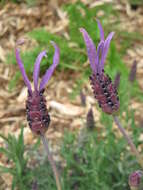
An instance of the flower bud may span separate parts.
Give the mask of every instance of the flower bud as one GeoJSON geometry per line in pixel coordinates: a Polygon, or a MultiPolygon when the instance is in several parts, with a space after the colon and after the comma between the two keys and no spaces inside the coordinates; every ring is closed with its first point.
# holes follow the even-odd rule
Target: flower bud
{"type": "Polygon", "coordinates": [[[129,76],[129,80],[131,83],[135,81],[134,80],[136,79],[136,76],[137,64],[136,60],[135,60],[132,65],[129,76]]]}
{"type": "Polygon", "coordinates": [[[129,185],[131,189],[132,190],[142,190],[143,188],[143,182],[142,184],[143,180],[143,172],[139,170],[137,171],[136,171],[131,174],[130,173],[129,180],[129,185]]]}
{"type": "Polygon", "coordinates": [[[81,89],[80,93],[80,97],[82,106],[86,106],[86,97],[81,89]]]}
{"type": "Polygon", "coordinates": [[[92,109],[91,107],[87,114],[86,123],[87,128],[92,129],[95,127],[95,123],[92,109]]]}

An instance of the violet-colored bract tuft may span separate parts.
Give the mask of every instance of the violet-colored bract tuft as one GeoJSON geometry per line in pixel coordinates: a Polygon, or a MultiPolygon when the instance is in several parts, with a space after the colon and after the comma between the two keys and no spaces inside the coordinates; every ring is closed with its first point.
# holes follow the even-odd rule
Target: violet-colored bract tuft
{"type": "Polygon", "coordinates": [[[55,69],[59,62],[60,51],[57,45],[53,42],[51,42],[54,47],[55,51],[53,59],[53,63],[46,72],[44,76],[42,77],[39,88],[38,85],[38,81],[40,69],[40,63],[43,57],[46,57],[46,51],[42,51],[38,56],[35,62],[33,74],[34,87],[34,91],[32,91],[32,88],[29,80],[26,74],[22,61],[20,57],[19,49],[16,47],[15,51],[16,57],[16,59],[23,77],[23,79],[28,89],[28,98],[26,102],[26,106],[27,118],[29,125],[32,131],[37,134],[44,134],[48,128],[50,122],[50,118],[46,105],[46,101],[43,95],[45,87],[47,83],[51,77],[55,69]]]}
{"type": "MultiPolygon", "coordinates": [[[[35,62],[33,74],[34,87],[34,91],[40,91],[44,89],[47,83],[51,77],[55,69],[59,62],[59,59],[60,51],[57,45],[53,42],[50,43],[54,46],[55,50],[54,58],[53,59],[53,63],[42,78],[42,81],[41,79],[39,90],[38,87],[38,81],[40,69],[40,63],[43,57],[46,57],[46,52],[45,50],[40,53],[37,58],[35,62]]],[[[25,83],[28,88],[29,92],[32,93],[32,90],[30,82],[26,74],[22,61],[20,57],[20,53],[18,48],[15,49],[16,59],[19,66],[19,68],[21,72],[25,83]]]]}
{"type": "Polygon", "coordinates": [[[88,56],[90,64],[92,70],[92,74],[90,78],[92,87],[94,92],[95,97],[103,111],[109,114],[111,114],[115,112],[119,109],[119,100],[117,92],[117,90],[114,86],[110,78],[107,74],[104,73],[104,67],[105,59],[106,59],[110,43],[111,40],[114,34],[114,32],[112,32],[108,35],[106,39],[104,39],[104,32],[100,22],[97,20],[99,31],[100,29],[100,41],[97,48],[97,52],[96,49],[96,48],[92,40],[85,29],[83,28],[79,29],[82,34],[86,45],[87,51],[88,56]]]}
{"type": "Polygon", "coordinates": [[[111,40],[114,34],[114,32],[111,32],[107,37],[105,41],[104,38],[104,32],[100,22],[97,19],[99,29],[100,31],[100,41],[97,48],[97,52],[96,53],[96,48],[92,40],[85,29],[83,28],[80,29],[81,33],[82,32],[84,40],[86,44],[88,56],[93,73],[98,74],[96,73],[102,74],[102,70],[104,69],[104,65],[105,61],[108,51],[110,43],[111,40]]]}

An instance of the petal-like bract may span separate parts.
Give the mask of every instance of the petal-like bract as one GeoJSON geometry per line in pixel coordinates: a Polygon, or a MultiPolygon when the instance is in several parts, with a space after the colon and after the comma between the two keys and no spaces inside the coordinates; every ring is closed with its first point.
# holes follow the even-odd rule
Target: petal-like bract
{"type": "Polygon", "coordinates": [[[101,74],[102,70],[101,69],[101,62],[103,54],[104,43],[105,42],[101,41],[98,46],[97,51],[97,64],[96,62],[97,67],[97,71],[96,72],[100,74],[101,74]]]}
{"type": "Polygon", "coordinates": [[[40,92],[43,88],[44,89],[45,86],[51,77],[55,69],[59,62],[60,51],[57,45],[53,42],[51,42],[55,49],[55,51],[53,59],[53,63],[50,67],[46,72],[44,76],[43,76],[41,81],[40,84],[40,90],[39,88],[40,92]]]}
{"type": "Polygon", "coordinates": [[[96,48],[92,40],[85,29],[83,28],[80,29],[80,32],[82,32],[84,40],[86,45],[88,57],[90,62],[90,65],[92,69],[93,73],[95,73],[96,75],[97,71],[100,75],[104,68],[104,64],[108,51],[110,43],[111,40],[114,34],[114,32],[111,32],[106,39],[105,41],[104,38],[104,31],[101,24],[99,20],[97,18],[98,27],[100,31],[100,42],[97,49],[97,54],[96,52],[96,48]]]}
{"type": "Polygon", "coordinates": [[[15,51],[17,63],[18,63],[20,71],[21,71],[23,78],[24,81],[26,86],[27,86],[30,93],[32,94],[32,91],[30,82],[26,74],[22,61],[20,55],[19,49],[17,48],[16,47],[15,51]]]}
{"type": "Polygon", "coordinates": [[[39,90],[38,89],[38,81],[40,69],[40,63],[42,59],[42,58],[46,56],[46,51],[42,51],[38,56],[34,65],[33,78],[35,91],[39,90]]]}
{"type": "Polygon", "coordinates": [[[101,61],[101,68],[103,69],[104,68],[104,64],[108,51],[111,40],[114,34],[114,32],[111,32],[106,39],[104,43],[103,55],[101,61]]]}
{"type": "Polygon", "coordinates": [[[97,18],[98,27],[100,31],[100,39],[104,41],[104,31],[101,24],[99,20],[97,18]]]}
{"type": "Polygon", "coordinates": [[[96,53],[96,48],[92,40],[85,29],[83,28],[81,28],[80,31],[83,35],[84,40],[86,45],[88,56],[90,63],[90,65],[93,71],[96,72],[96,63],[95,65],[97,56],[96,53]]]}

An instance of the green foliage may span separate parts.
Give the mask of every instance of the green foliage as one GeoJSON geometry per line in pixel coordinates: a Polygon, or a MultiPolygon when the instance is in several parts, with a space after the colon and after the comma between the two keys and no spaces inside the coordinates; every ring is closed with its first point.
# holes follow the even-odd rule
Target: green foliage
{"type": "Polygon", "coordinates": [[[12,165],[11,167],[7,166],[0,166],[0,172],[7,173],[11,174],[13,178],[12,185],[12,190],[16,189],[17,186],[20,190],[28,190],[31,180],[31,176],[32,178],[31,172],[27,166],[27,157],[26,159],[24,155],[25,153],[25,148],[23,136],[23,129],[22,127],[21,132],[18,138],[10,134],[6,137],[1,134],[0,135],[0,136],[4,141],[6,145],[6,147],[5,148],[1,147],[0,149],[0,153],[4,154],[7,158],[10,163],[12,163],[12,165]]]}
{"type": "Polygon", "coordinates": [[[73,4],[67,4],[69,5],[65,6],[65,10],[68,12],[69,22],[69,32],[71,40],[77,42],[80,46],[82,48],[85,46],[84,43],[83,39],[81,35],[80,36],[78,35],[79,31],[79,28],[82,27],[86,29],[87,30],[94,41],[96,43],[98,42],[99,38],[99,31],[98,29],[96,20],[97,14],[99,10],[103,10],[105,14],[102,18],[102,19],[104,23],[104,19],[109,17],[111,14],[115,16],[116,16],[116,12],[113,8],[112,4],[108,3],[109,4],[104,4],[91,9],[90,9],[85,5],[82,2],[78,1],[77,3],[73,4]]]}
{"type": "MultiPolygon", "coordinates": [[[[103,128],[97,126],[92,130],[88,128],[83,128],[79,134],[65,131],[64,136],[63,143],[61,147],[61,155],[66,165],[60,169],[62,184],[62,189],[65,190],[77,189],[81,190],[92,189],[100,190],[101,189],[112,190],[116,189],[117,190],[124,189],[129,190],[128,182],[128,178],[129,174],[141,167],[136,163],[136,158],[126,149],[127,143],[124,138],[114,134],[112,126],[113,122],[112,117],[106,115],[105,113],[102,117],[102,123],[105,127],[103,128]]],[[[39,189],[43,190],[50,189],[56,189],[54,181],[52,177],[52,173],[51,168],[47,162],[44,162],[38,167],[34,169],[35,178],[38,184],[39,189]]],[[[133,136],[133,140],[136,146],[141,145],[143,142],[139,139],[140,135],[143,131],[143,129],[135,125],[134,118],[134,112],[127,112],[127,116],[124,122],[125,127],[132,131],[133,136]],[[128,127],[128,123],[130,123],[130,128],[128,127]]]]}
{"type": "MultiPolygon", "coordinates": [[[[60,49],[60,61],[59,68],[64,69],[79,70],[80,72],[80,63],[83,63],[86,59],[86,57],[80,49],[78,49],[78,44],[75,44],[75,48],[71,48],[69,42],[63,37],[58,36],[50,33],[43,29],[38,29],[29,33],[30,36],[38,41],[40,46],[46,46],[50,41],[54,41],[59,45],[60,49]]],[[[53,53],[52,51],[51,53],[51,47],[48,53],[48,55],[50,62],[51,63],[52,63],[53,53]]]]}
{"type": "Polygon", "coordinates": [[[45,162],[39,165],[38,167],[34,168],[33,172],[33,176],[36,181],[38,185],[38,189],[43,190],[54,190],[58,189],[56,187],[55,180],[53,174],[53,170],[52,172],[51,166],[50,166],[48,161],[45,161],[45,162]]]}
{"type": "Polygon", "coordinates": [[[33,6],[39,1],[35,0],[25,0],[25,3],[29,6],[33,6]]]}
{"type": "Polygon", "coordinates": [[[68,13],[69,19],[69,32],[71,40],[78,43],[82,49],[85,46],[84,43],[82,36],[79,31],[80,27],[86,28],[89,33],[90,31],[90,35],[94,38],[93,39],[97,41],[97,36],[99,37],[99,32],[97,33],[98,35],[95,35],[95,31],[98,31],[97,28],[97,24],[95,18],[94,20],[94,16],[96,16],[96,13],[94,9],[90,10],[83,4],[81,2],[77,2],[77,3],[71,5],[70,3],[66,8],[65,6],[65,8],[68,13]]]}
{"type": "MultiPolygon", "coordinates": [[[[140,169],[135,159],[126,149],[127,142],[122,138],[117,137],[114,133],[112,127],[112,118],[104,114],[103,118],[104,124],[104,128],[99,127],[97,126],[93,129],[83,128],[79,134],[66,131],[65,130],[63,142],[61,149],[61,155],[63,159],[62,163],[64,162],[67,164],[63,167],[59,168],[61,174],[62,188],[64,190],[78,189],[80,190],[93,189],[99,190],[103,188],[107,190],[114,189],[118,190],[123,189],[129,190],[128,183],[128,178],[129,174],[135,170],[140,169]]],[[[48,161],[39,160],[39,166],[34,167],[32,170],[27,167],[27,159],[24,158],[25,152],[25,147],[23,139],[23,130],[22,128],[21,133],[17,139],[14,136],[10,135],[7,138],[0,134],[0,136],[6,144],[6,148],[0,148],[0,152],[5,155],[12,164],[12,167],[0,166],[0,172],[10,173],[13,177],[13,190],[17,188],[21,190],[26,190],[31,189],[31,185],[32,179],[38,183],[38,189],[43,190],[51,189],[56,190],[56,186],[51,167],[48,161]]],[[[140,134],[143,132],[143,129],[136,126],[134,120],[134,113],[130,111],[127,115],[125,122],[126,124],[130,119],[130,125],[134,135],[133,138],[134,141],[137,146],[143,143],[139,139],[140,134]]],[[[38,148],[39,140],[36,144],[31,151],[32,151],[38,148]]]]}
{"type": "MultiPolygon", "coordinates": [[[[81,190],[92,189],[100,190],[101,189],[111,190],[129,189],[127,180],[130,173],[139,166],[134,160],[135,158],[130,155],[126,150],[126,141],[122,138],[117,138],[112,131],[108,130],[108,134],[104,137],[102,136],[105,131],[101,129],[102,133],[99,132],[98,128],[93,131],[89,131],[85,129],[84,130],[81,137],[77,135],[69,133],[66,133],[64,137],[64,143],[62,149],[62,155],[66,162],[66,166],[63,171],[64,185],[64,189],[68,190],[73,189],[77,189],[81,190]],[[82,136],[84,138],[81,140],[82,136]]],[[[108,125],[104,126],[108,128],[108,125]]]]}
{"type": "MultiPolygon", "coordinates": [[[[61,155],[63,159],[62,163],[66,163],[64,167],[59,168],[61,174],[62,188],[63,190],[80,189],[78,190],[94,189],[98,190],[102,189],[111,190],[109,189],[115,190],[114,189],[118,190],[123,189],[129,190],[128,182],[128,178],[129,174],[136,170],[140,168],[136,161],[136,158],[126,149],[127,143],[125,139],[114,134],[112,126],[113,122],[111,117],[104,115],[103,120],[104,128],[99,127],[96,125],[95,129],[83,128],[79,134],[65,131],[64,136],[63,143],[61,147],[61,155]]],[[[40,165],[34,169],[33,175],[38,184],[38,188],[41,190],[52,189],[52,190],[56,189],[55,183],[52,172],[51,167],[48,162],[41,162],[40,160],[40,165]]],[[[135,145],[137,146],[143,143],[139,140],[139,136],[143,131],[143,129],[136,126],[134,120],[134,112],[128,113],[125,121],[126,125],[129,122],[134,135],[133,138],[135,145]]]]}
{"type": "Polygon", "coordinates": [[[129,0],[130,4],[133,5],[143,5],[143,1],[141,0],[129,0]]]}
{"type": "Polygon", "coordinates": [[[134,45],[134,41],[143,41],[143,37],[141,33],[137,32],[139,31],[134,32],[120,31],[118,28],[117,31],[117,35],[120,36],[120,45],[121,43],[120,53],[121,55],[125,55],[126,52],[128,48],[130,48],[134,45]]]}

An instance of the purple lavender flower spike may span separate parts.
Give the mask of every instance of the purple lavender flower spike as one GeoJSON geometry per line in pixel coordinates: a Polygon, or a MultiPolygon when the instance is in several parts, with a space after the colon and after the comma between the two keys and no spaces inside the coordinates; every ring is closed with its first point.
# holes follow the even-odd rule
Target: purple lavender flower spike
{"type": "Polygon", "coordinates": [[[59,56],[60,52],[58,47],[53,41],[52,43],[55,49],[55,55],[54,53],[53,63],[47,71],[45,75],[43,77],[40,84],[40,89],[38,89],[38,81],[40,69],[40,63],[43,57],[46,56],[46,51],[42,51],[38,56],[35,62],[35,64],[33,74],[34,87],[34,91],[32,91],[30,82],[26,74],[19,54],[19,50],[16,48],[15,52],[16,54],[16,59],[23,77],[25,83],[28,88],[28,97],[26,102],[26,106],[27,120],[32,131],[34,133],[38,135],[43,135],[47,130],[49,126],[50,121],[50,117],[46,106],[46,100],[43,94],[45,86],[52,75],[54,70],[58,64],[59,62],[59,56]]]}
{"type": "Polygon", "coordinates": [[[39,90],[38,89],[38,81],[40,69],[40,63],[43,57],[46,57],[46,50],[45,50],[41,52],[38,56],[34,65],[33,78],[35,91],[39,90]]]}
{"type": "Polygon", "coordinates": [[[41,81],[40,86],[40,90],[39,88],[40,92],[43,88],[44,89],[45,86],[51,77],[55,69],[59,62],[59,59],[60,51],[57,45],[53,42],[50,43],[54,46],[55,50],[55,53],[53,59],[53,63],[50,67],[46,72],[41,81]]]}
{"type": "Polygon", "coordinates": [[[112,82],[110,77],[106,74],[104,72],[104,64],[107,54],[110,44],[112,38],[114,34],[114,32],[111,32],[105,40],[104,37],[104,33],[103,29],[99,20],[97,20],[98,24],[98,27],[100,31],[100,41],[97,50],[97,55],[96,52],[96,48],[92,40],[84,28],[80,29],[80,31],[81,31],[87,48],[87,52],[90,63],[91,68],[92,70],[92,74],[90,78],[92,87],[94,94],[94,95],[97,100],[99,105],[105,113],[109,114],[113,114],[114,112],[118,111],[119,107],[119,99],[118,95],[117,90],[112,82]]]}
{"type": "Polygon", "coordinates": [[[83,36],[86,46],[89,59],[90,63],[90,65],[93,71],[96,72],[96,68],[95,61],[97,56],[96,55],[96,48],[92,40],[85,29],[84,28],[80,28],[80,32],[82,32],[83,36]]]}
{"type": "Polygon", "coordinates": [[[26,86],[27,86],[30,93],[31,95],[32,93],[32,91],[30,82],[26,74],[22,61],[20,57],[20,53],[18,48],[15,48],[16,59],[19,66],[19,68],[21,72],[22,76],[26,86]]]}

